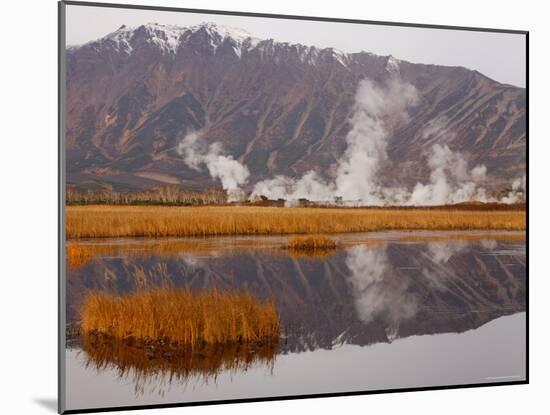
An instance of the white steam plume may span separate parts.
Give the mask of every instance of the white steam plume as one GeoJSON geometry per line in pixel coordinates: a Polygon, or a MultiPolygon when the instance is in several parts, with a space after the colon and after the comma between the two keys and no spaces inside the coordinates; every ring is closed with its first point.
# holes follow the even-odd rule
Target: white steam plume
{"type": "Polygon", "coordinates": [[[353,114],[350,120],[351,128],[346,138],[347,148],[339,161],[334,181],[326,182],[313,170],[296,180],[283,175],[257,183],[252,193],[252,197],[263,195],[273,199],[281,198],[291,202],[303,198],[313,201],[333,202],[337,197],[349,203],[361,205],[433,205],[457,203],[473,200],[488,201],[485,189],[479,185],[485,181],[487,169],[482,164],[469,171],[467,161],[461,154],[451,151],[448,146],[436,143],[443,138],[451,138],[446,129],[448,122],[447,117],[439,117],[430,121],[422,133],[423,137],[434,142],[427,157],[431,173],[429,183],[417,183],[411,191],[402,187],[387,187],[380,184],[380,171],[382,162],[387,159],[388,126],[389,122],[398,123],[408,120],[407,109],[418,101],[418,94],[414,86],[401,80],[397,77],[392,77],[388,83],[381,87],[368,80],[362,80],[356,95],[353,114]]]}
{"type": "Polygon", "coordinates": [[[417,183],[414,187],[407,204],[410,205],[438,205],[451,204],[474,200],[486,202],[488,199],[485,189],[479,185],[485,180],[487,170],[484,165],[479,165],[468,171],[468,165],[466,160],[462,154],[451,151],[447,145],[434,144],[430,150],[428,158],[428,165],[431,170],[429,184],[417,183]]]}
{"type": "Polygon", "coordinates": [[[387,158],[386,148],[388,136],[387,122],[390,117],[396,123],[407,119],[407,108],[417,102],[418,96],[416,88],[394,76],[385,86],[379,86],[368,80],[361,81],[355,99],[354,111],[350,120],[351,128],[346,138],[347,148],[339,161],[335,180],[327,183],[315,171],[310,171],[297,180],[284,176],[280,176],[257,183],[252,191],[252,197],[263,195],[273,199],[282,198],[291,202],[303,198],[313,201],[332,201],[337,197],[347,201],[355,201],[363,204],[380,205],[385,204],[384,195],[387,191],[379,184],[378,175],[381,162],[387,158]]]}
{"type": "Polygon", "coordinates": [[[206,145],[199,140],[199,133],[193,132],[186,135],[180,142],[177,147],[177,151],[183,158],[186,165],[196,170],[200,170],[201,165],[205,165],[208,170],[211,177],[220,180],[222,185],[223,189],[227,191],[229,201],[242,200],[244,196],[241,186],[246,183],[250,174],[248,168],[235,159],[230,155],[222,155],[222,145],[216,142],[207,147],[206,145]]]}
{"type": "Polygon", "coordinates": [[[397,78],[392,78],[385,89],[378,87],[368,80],[362,81],[355,98],[355,104],[354,113],[351,119],[352,127],[346,138],[347,148],[339,163],[336,180],[336,195],[345,200],[359,200],[368,204],[378,205],[385,203],[380,198],[380,187],[378,179],[381,162],[387,158],[386,148],[389,134],[386,127],[385,118],[389,116],[396,117],[397,121],[405,121],[408,117],[407,108],[416,103],[418,99],[417,91],[411,84],[403,82],[397,78]]]}
{"type": "Polygon", "coordinates": [[[251,197],[253,199],[263,195],[271,199],[285,199],[288,205],[292,205],[297,201],[302,198],[314,201],[332,201],[335,196],[335,187],[333,183],[326,183],[315,171],[309,171],[298,180],[282,175],[276,175],[273,179],[269,179],[256,183],[253,189],[251,197]]]}
{"type": "Polygon", "coordinates": [[[474,200],[485,202],[489,201],[485,189],[480,185],[486,180],[487,168],[483,165],[479,165],[469,170],[466,158],[460,153],[451,151],[447,144],[439,144],[439,140],[449,141],[454,137],[454,133],[448,131],[449,119],[445,116],[439,116],[426,123],[421,135],[427,143],[432,143],[427,155],[427,162],[430,169],[430,179],[428,183],[418,183],[414,186],[411,194],[406,204],[411,205],[438,205],[458,203],[474,200]]]}
{"type": "MultiPolygon", "coordinates": [[[[300,198],[316,202],[332,203],[339,200],[348,205],[406,205],[417,206],[453,204],[470,201],[493,202],[498,200],[489,197],[483,185],[486,181],[487,169],[483,164],[470,169],[466,158],[460,153],[452,151],[447,144],[440,143],[450,141],[454,134],[448,129],[449,121],[445,116],[436,117],[427,123],[421,135],[430,146],[425,155],[430,172],[429,182],[423,183],[419,182],[411,188],[384,186],[380,179],[382,163],[387,159],[387,144],[390,137],[390,127],[408,120],[407,110],[418,102],[418,93],[414,86],[402,80],[396,74],[385,85],[378,85],[367,79],[360,82],[350,120],[351,128],[346,137],[347,149],[338,161],[335,176],[330,180],[323,179],[320,174],[312,170],[297,179],[282,175],[258,182],[254,185],[250,198],[254,199],[263,196],[273,199],[285,199],[287,205],[294,205],[300,198]]],[[[208,147],[200,140],[198,133],[190,133],[178,144],[178,150],[189,167],[199,170],[202,164],[206,166],[212,178],[220,180],[231,201],[242,200],[245,194],[241,188],[247,181],[250,174],[248,168],[229,155],[223,155],[220,143],[214,143],[208,147]]],[[[512,189],[500,202],[515,203],[525,199],[525,176],[512,182],[512,189]]]]}
{"type": "Polygon", "coordinates": [[[512,183],[512,189],[506,196],[501,199],[502,202],[510,204],[517,203],[525,201],[526,193],[526,175],[515,179],[512,183]]]}
{"type": "Polygon", "coordinates": [[[455,135],[447,130],[448,120],[446,116],[440,116],[427,123],[422,134],[423,138],[436,142],[431,148],[428,155],[428,165],[431,170],[429,183],[417,183],[414,187],[411,195],[406,204],[411,205],[432,205],[453,204],[469,201],[513,203],[521,202],[525,197],[525,176],[515,179],[512,184],[512,190],[504,197],[499,200],[493,197],[489,197],[486,190],[482,185],[486,181],[487,169],[485,165],[478,165],[469,171],[467,161],[461,153],[451,151],[446,144],[437,144],[438,140],[444,139],[448,141],[455,135]]]}

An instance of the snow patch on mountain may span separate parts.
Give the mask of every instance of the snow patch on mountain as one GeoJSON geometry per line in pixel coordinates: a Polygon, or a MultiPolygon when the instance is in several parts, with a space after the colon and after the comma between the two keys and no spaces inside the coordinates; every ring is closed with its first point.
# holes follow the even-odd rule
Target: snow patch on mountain
{"type": "Polygon", "coordinates": [[[210,45],[214,52],[224,41],[229,40],[237,56],[242,56],[242,50],[254,48],[261,40],[253,37],[245,30],[218,25],[214,23],[204,23],[187,27],[154,23],[150,23],[136,27],[129,27],[124,25],[103,37],[80,46],[69,46],[67,50],[74,50],[84,47],[90,47],[96,50],[106,47],[116,51],[131,55],[138,41],[143,40],[158,47],[164,54],[176,54],[181,45],[187,41],[195,34],[202,31],[207,34],[210,45]]]}
{"type": "Polygon", "coordinates": [[[388,73],[395,75],[399,75],[400,73],[399,64],[399,60],[394,57],[391,55],[389,55],[386,63],[386,67],[385,68],[388,73]]]}
{"type": "Polygon", "coordinates": [[[115,31],[97,40],[89,42],[81,46],[71,46],[66,49],[75,51],[81,47],[90,47],[98,51],[105,47],[130,56],[134,51],[140,41],[144,41],[159,48],[163,54],[176,55],[179,49],[196,36],[205,35],[207,41],[212,53],[217,53],[218,48],[224,44],[228,44],[239,59],[245,54],[254,50],[259,52],[261,58],[275,55],[281,51],[285,51],[295,55],[300,61],[314,67],[327,58],[332,59],[347,68],[350,58],[348,54],[333,48],[320,49],[316,47],[299,44],[293,44],[286,42],[278,42],[272,39],[261,39],[254,37],[248,32],[242,29],[219,25],[212,22],[207,22],[187,27],[172,25],[166,25],[155,23],[150,23],[136,27],[128,27],[124,25],[115,31]]]}
{"type": "Polygon", "coordinates": [[[194,33],[200,30],[204,30],[213,37],[217,37],[222,39],[229,38],[239,44],[246,44],[252,46],[258,45],[256,44],[260,42],[260,39],[252,37],[250,33],[242,29],[233,27],[223,26],[210,22],[202,23],[185,29],[193,33],[194,33]]]}

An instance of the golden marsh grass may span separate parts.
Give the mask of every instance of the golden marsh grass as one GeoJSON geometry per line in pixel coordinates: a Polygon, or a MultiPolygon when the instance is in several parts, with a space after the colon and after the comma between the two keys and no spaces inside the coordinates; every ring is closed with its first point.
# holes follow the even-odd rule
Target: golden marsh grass
{"type": "Polygon", "coordinates": [[[308,236],[296,236],[291,238],[286,248],[291,250],[295,250],[302,251],[327,250],[336,249],[337,245],[336,241],[333,240],[324,235],[310,235],[308,236]]]}
{"type": "Polygon", "coordinates": [[[261,302],[249,293],[243,292],[224,292],[213,289],[197,292],[181,288],[156,288],[136,292],[123,296],[100,292],[90,292],[85,297],[81,315],[81,326],[84,334],[101,333],[120,339],[134,338],[139,339],[149,339],[193,347],[209,344],[244,343],[261,343],[276,342],[279,336],[279,319],[274,302],[261,302]]]}
{"type": "Polygon", "coordinates": [[[165,237],[243,235],[294,234],[319,234],[397,230],[524,230],[526,226],[526,210],[491,210],[415,208],[289,208],[242,206],[171,207],[157,206],[116,206],[94,205],[92,206],[67,206],[66,211],[66,234],[68,239],[114,237],[165,237]]]}
{"type": "Polygon", "coordinates": [[[324,235],[307,235],[305,236],[293,236],[283,248],[293,257],[298,258],[319,259],[323,259],[331,255],[339,245],[334,240],[324,235]]]}

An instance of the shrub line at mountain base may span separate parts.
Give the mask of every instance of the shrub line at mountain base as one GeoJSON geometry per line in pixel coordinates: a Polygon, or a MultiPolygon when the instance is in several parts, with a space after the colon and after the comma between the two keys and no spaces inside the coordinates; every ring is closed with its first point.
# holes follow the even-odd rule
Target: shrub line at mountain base
{"type": "Polygon", "coordinates": [[[158,206],[123,206],[93,205],[89,206],[66,206],[66,239],[122,237],[176,237],[199,236],[251,235],[301,234],[320,234],[401,230],[526,230],[526,212],[523,204],[505,210],[491,210],[482,206],[477,210],[471,208],[463,209],[459,207],[423,208],[324,208],[314,207],[288,208],[245,206],[164,207],[158,206]]]}

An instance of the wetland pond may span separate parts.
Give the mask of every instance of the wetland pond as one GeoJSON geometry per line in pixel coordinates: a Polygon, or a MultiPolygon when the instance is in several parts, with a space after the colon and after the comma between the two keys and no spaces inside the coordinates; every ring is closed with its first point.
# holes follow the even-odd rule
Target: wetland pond
{"type": "Polygon", "coordinates": [[[119,345],[114,346],[89,342],[77,335],[68,337],[66,355],[67,409],[91,408],[99,402],[106,406],[143,405],[404,388],[487,383],[524,380],[526,363],[526,253],[524,232],[413,232],[362,233],[331,235],[338,243],[338,249],[308,254],[283,249],[289,236],[155,239],[126,239],[69,241],[66,287],[68,327],[77,325],[85,292],[96,291],[123,294],[146,288],[165,286],[250,292],[260,300],[274,300],[280,317],[281,329],[279,343],[266,349],[248,349],[244,346],[216,348],[187,356],[152,358],[119,345]]]}

